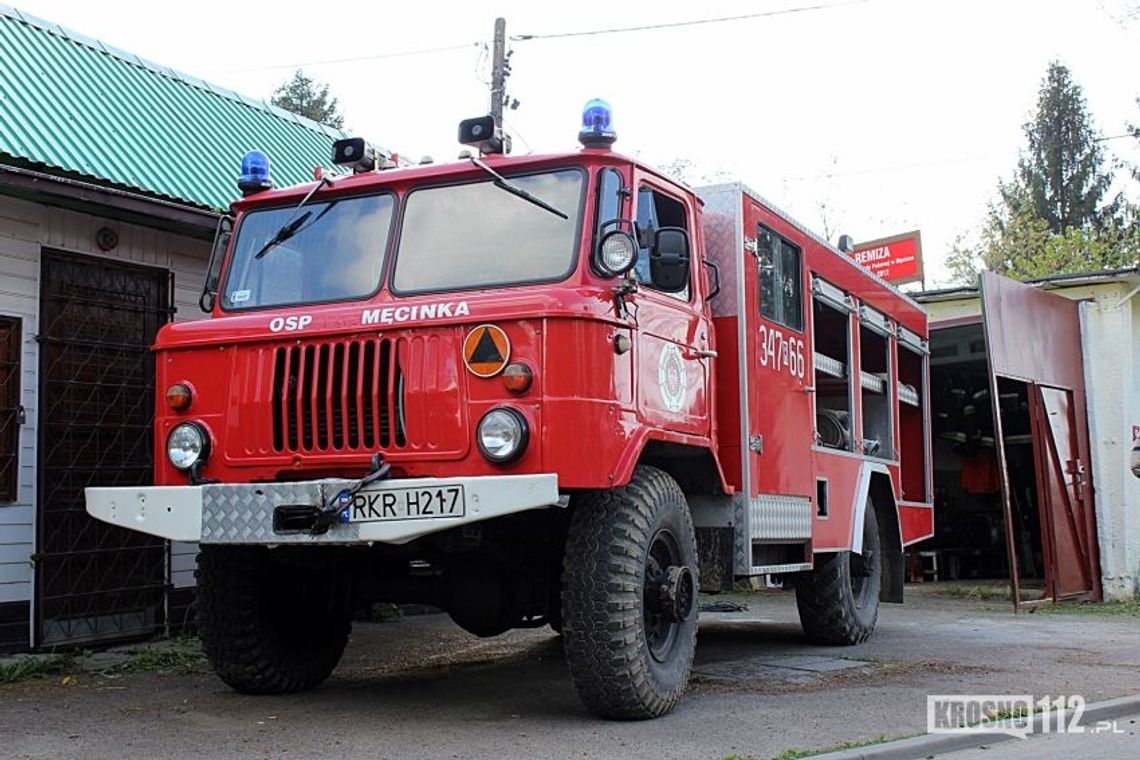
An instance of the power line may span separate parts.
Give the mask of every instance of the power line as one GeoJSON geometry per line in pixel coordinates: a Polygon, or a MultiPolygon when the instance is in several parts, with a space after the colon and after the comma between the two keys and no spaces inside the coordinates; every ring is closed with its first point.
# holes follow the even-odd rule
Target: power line
{"type": "Polygon", "coordinates": [[[645,25],[559,33],[514,35],[509,38],[513,41],[525,41],[609,34],[703,25],[776,16],[827,9],[867,2],[867,0],[846,0],[846,2],[823,4],[747,14],[650,25],[645,25]]]}
{"type": "Polygon", "coordinates": [[[509,129],[512,136],[518,138],[523,144],[527,151],[527,154],[533,154],[534,150],[530,142],[526,140],[525,136],[519,131],[515,125],[504,116],[503,119],[504,125],[509,129]]]}
{"type": "Polygon", "coordinates": [[[286,69],[292,69],[310,66],[337,64],[406,57],[432,54],[457,50],[469,49],[479,45],[479,41],[469,43],[380,54],[332,59],[317,60],[285,64],[278,64],[239,69],[227,69],[219,73],[242,73],[286,69]]]}

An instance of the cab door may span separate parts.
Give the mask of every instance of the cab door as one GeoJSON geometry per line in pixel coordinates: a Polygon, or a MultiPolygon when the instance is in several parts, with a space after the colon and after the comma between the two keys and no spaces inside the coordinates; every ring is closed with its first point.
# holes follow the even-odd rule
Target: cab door
{"type": "Polygon", "coordinates": [[[709,320],[705,316],[697,280],[700,259],[696,254],[696,211],[691,200],[668,190],[647,175],[635,171],[635,213],[641,246],[634,276],[638,283],[638,291],[630,297],[637,328],[638,410],[644,424],[681,433],[706,436],[710,433],[709,381],[712,356],[709,320]],[[682,292],[670,293],[654,288],[650,274],[649,256],[655,232],[666,227],[681,227],[689,233],[691,258],[689,283],[682,292]]]}
{"type": "Polygon", "coordinates": [[[808,277],[804,247],[793,229],[746,197],[744,238],[750,255],[745,264],[746,302],[741,305],[746,325],[746,370],[749,398],[749,444],[753,454],[752,497],[760,494],[805,497],[814,495],[815,486],[811,461],[814,425],[812,407],[812,343],[810,339],[808,277]]]}

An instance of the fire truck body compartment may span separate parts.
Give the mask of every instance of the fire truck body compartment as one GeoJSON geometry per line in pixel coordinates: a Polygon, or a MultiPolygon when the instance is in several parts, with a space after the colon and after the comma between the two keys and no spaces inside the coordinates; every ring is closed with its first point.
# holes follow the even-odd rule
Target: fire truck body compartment
{"type": "MultiPolygon", "coordinates": [[[[899,535],[893,550],[901,563],[901,548],[933,534],[926,314],[919,305],[833,247],[740,183],[697,188],[704,203],[703,226],[707,258],[720,280],[720,292],[711,303],[719,357],[716,370],[719,452],[728,482],[736,491],[731,498],[735,574],[742,577],[810,569],[813,553],[861,549],[863,511],[870,503],[899,535]]],[[[727,509],[712,510],[702,503],[694,512],[700,525],[725,524],[727,509]]]]}

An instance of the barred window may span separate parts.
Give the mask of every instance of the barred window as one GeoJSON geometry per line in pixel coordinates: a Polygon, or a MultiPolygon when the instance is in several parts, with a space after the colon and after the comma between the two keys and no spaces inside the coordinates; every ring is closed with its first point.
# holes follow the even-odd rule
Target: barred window
{"type": "Polygon", "coordinates": [[[15,501],[18,495],[18,467],[19,433],[21,410],[20,402],[21,319],[0,316],[0,502],[15,501]]]}

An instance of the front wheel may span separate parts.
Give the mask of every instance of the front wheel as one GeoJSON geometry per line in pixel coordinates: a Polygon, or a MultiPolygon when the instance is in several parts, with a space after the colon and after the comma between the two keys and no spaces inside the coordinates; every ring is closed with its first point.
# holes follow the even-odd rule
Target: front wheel
{"type": "Polygon", "coordinates": [[[848,551],[816,555],[814,569],[796,579],[796,600],[802,627],[807,638],[813,643],[827,645],[853,645],[865,641],[874,630],[877,620],[882,573],[881,540],[873,504],[868,503],[865,510],[862,553],[858,554],[848,551]]]}
{"type": "Polygon", "coordinates": [[[600,717],[616,719],[646,719],[666,714],[676,706],[687,684],[695,649],[697,629],[698,589],[696,543],[691,517],[682,490],[668,474],[655,468],[640,465],[625,487],[583,494],[576,499],[565,550],[562,596],[562,620],[565,652],[571,675],[585,707],[600,717]]]}
{"type": "Polygon", "coordinates": [[[282,694],[314,688],[332,673],[344,650],[351,627],[351,611],[345,594],[337,588],[336,576],[316,569],[302,568],[276,561],[269,551],[258,547],[202,546],[198,560],[197,608],[199,633],[206,654],[216,674],[235,691],[250,694],[282,694]]]}

